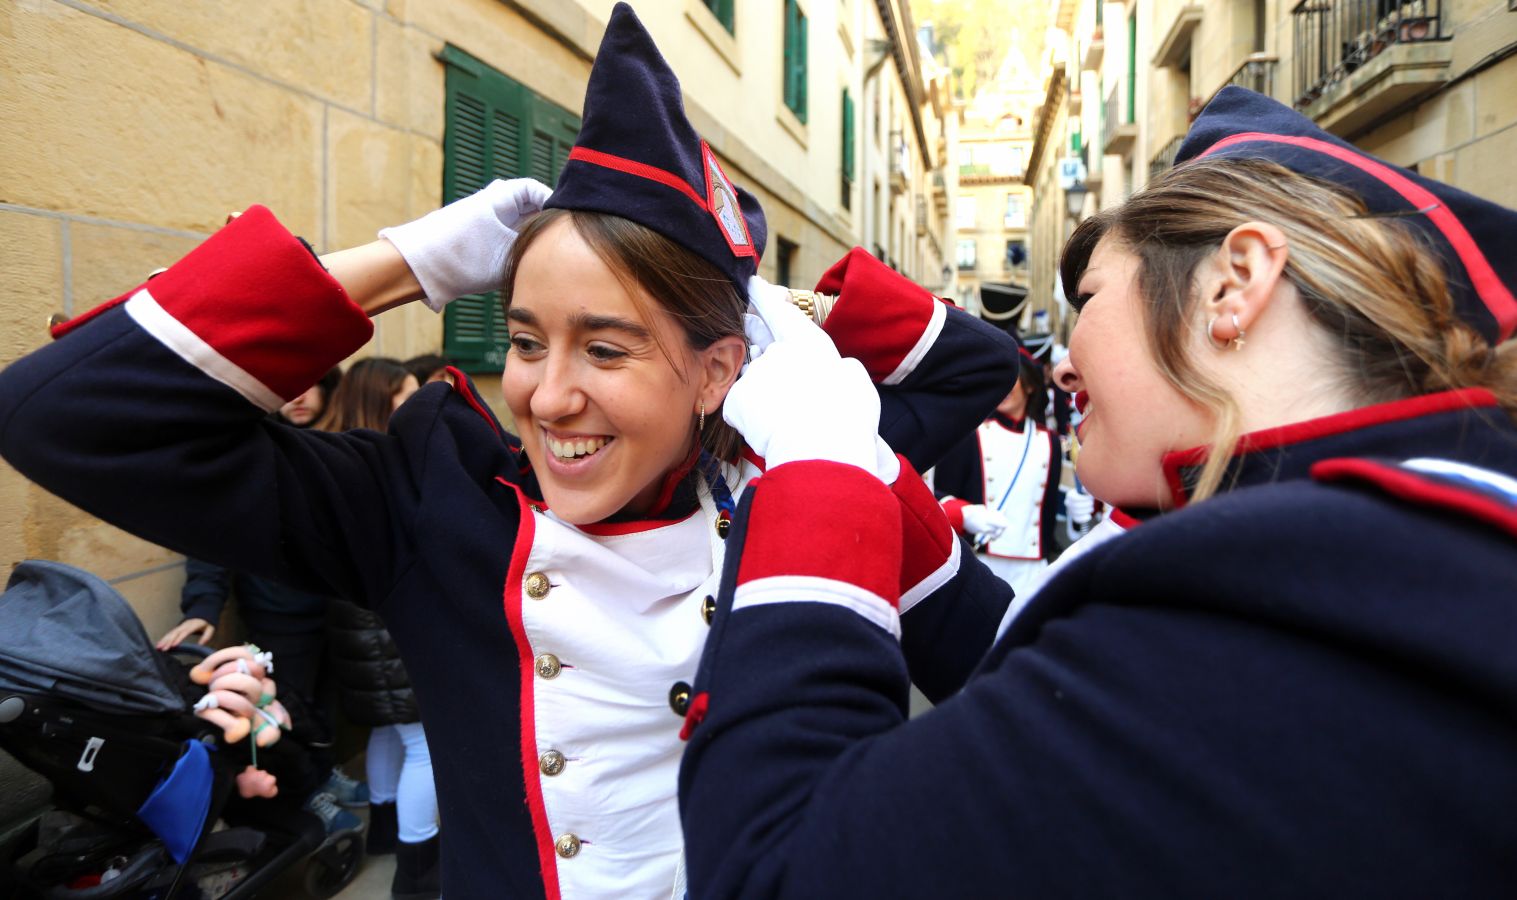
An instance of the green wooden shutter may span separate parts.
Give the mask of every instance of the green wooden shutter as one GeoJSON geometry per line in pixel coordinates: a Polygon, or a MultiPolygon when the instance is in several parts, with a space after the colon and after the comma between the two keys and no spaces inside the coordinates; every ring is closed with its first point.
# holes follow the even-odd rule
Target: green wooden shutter
{"type": "Polygon", "coordinates": [[[705,6],[710,9],[717,19],[730,34],[735,33],[734,10],[733,0],[703,0],[705,6]]]}
{"type": "Polygon", "coordinates": [[[784,10],[784,30],[783,39],[784,103],[804,125],[807,119],[806,74],[807,21],[795,0],[786,0],[784,10]]]}
{"type": "MultiPolygon", "coordinates": [[[[497,178],[533,177],[551,186],[564,165],[579,128],[580,119],[459,49],[449,44],[440,55],[446,67],[446,116],[444,146],[443,198],[446,203],[471,194],[497,178]]],[[[497,292],[462,297],[450,304],[444,313],[444,353],[467,372],[498,372],[504,364],[507,328],[497,292]]]]}
{"type": "Polygon", "coordinates": [[[848,89],[844,88],[842,92],[842,134],[841,138],[842,154],[842,205],[844,209],[851,209],[851,190],[855,175],[854,116],[854,105],[848,89]]]}

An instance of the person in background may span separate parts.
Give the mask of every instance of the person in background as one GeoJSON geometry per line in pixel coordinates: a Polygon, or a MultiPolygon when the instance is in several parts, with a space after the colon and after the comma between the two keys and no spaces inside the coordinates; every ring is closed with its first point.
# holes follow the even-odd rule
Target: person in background
{"type": "MultiPolygon", "coordinates": [[[[396,854],[396,868],[391,888],[394,900],[429,900],[440,895],[438,805],[431,758],[414,691],[394,643],[379,615],[348,601],[333,597],[327,607],[331,662],[344,716],[356,724],[371,727],[366,756],[370,814],[366,850],[370,855],[396,854]]],[[[401,361],[372,356],[353,363],[316,428],[336,432],[358,429],[385,431],[392,415],[418,388],[418,380],[401,361]]]]}
{"type": "MultiPolygon", "coordinates": [[[[1056,377],[1083,405],[1081,476],[1096,498],[1155,513],[1134,530],[1092,548],[1042,587],[955,695],[908,721],[906,667],[893,636],[896,553],[911,549],[886,487],[859,450],[872,436],[868,422],[809,407],[793,388],[838,368],[822,347],[790,355],[786,372],[754,362],[726,404],[750,444],[786,446],[738,510],[731,552],[771,551],[763,569],[728,568],[694,690],[703,703],[682,764],[680,797],[691,897],[981,896],[1173,898],[1510,897],[1517,882],[1517,666],[1517,614],[1517,250],[1517,213],[1371,157],[1270,98],[1228,85],[1196,120],[1170,169],[1124,203],[1081,222],[1062,253],[1062,281],[1079,316],[1056,377]],[[848,514],[815,516],[797,541],[792,501],[848,514]]],[[[869,386],[838,377],[828,383],[839,409],[869,403],[869,386]]]]}
{"type": "Polygon", "coordinates": [[[282,406],[276,414],[279,419],[297,428],[305,428],[311,426],[324,412],[327,404],[341,380],[343,371],[338,367],[333,367],[324,375],[320,381],[282,406]]]}
{"type": "Polygon", "coordinates": [[[453,366],[455,362],[443,356],[434,354],[425,354],[406,360],[403,364],[409,372],[417,378],[419,384],[423,385],[437,381],[441,381],[450,385],[454,384],[454,376],[446,370],[453,366]]]}
{"type": "MultiPolygon", "coordinates": [[[[319,777],[319,786],[307,799],[307,808],[321,818],[329,834],[363,826],[356,816],[338,807],[359,808],[369,803],[368,786],[344,773],[333,758],[334,724],[332,716],[334,703],[326,659],[326,632],[327,598],[187,556],[180,604],[183,620],[158,639],[157,648],[165,651],[187,641],[210,646],[227,603],[234,596],[245,640],[274,655],[277,683],[281,691],[300,694],[302,709],[312,717],[306,744],[319,777]]],[[[281,407],[272,418],[296,428],[307,428],[324,412],[342,378],[342,370],[334,366],[314,385],[281,407]]]]}
{"type": "Polygon", "coordinates": [[[1047,394],[1040,363],[1024,348],[1019,348],[1021,364],[1018,380],[993,413],[976,431],[955,445],[934,469],[933,486],[951,525],[970,542],[989,567],[1021,596],[1030,590],[1050,561],[1057,556],[1056,523],[1061,500],[1060,476],[1063,456],[1059,439],[1043,426],[1047,394]]]}

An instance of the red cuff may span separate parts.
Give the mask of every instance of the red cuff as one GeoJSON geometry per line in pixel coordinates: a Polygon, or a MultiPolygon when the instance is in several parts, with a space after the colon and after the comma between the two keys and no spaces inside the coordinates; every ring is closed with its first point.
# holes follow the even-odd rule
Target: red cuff
{"type": "Polygon", "coordinates": [[[270,411],[316,382],[329,369],[363,345],[373,332],[373,325],[311,253],[262,206],[253,206],[170,268],[131,293],[94,309],[54,330],[57,337],[124,300],[128,314],[159,341],[206,374],[235,388],[252,402],[270,411]]]}
{"type": "Polygon", "coordinates": [[[818,292],[838,295],[838,299],[823,328],[832,337],[841,355],[861,360],[875,383],[896,384],[911,373],[940,333],[947,308],[934,295],[894,271],[861,248],[855,247],[823,275],[815,288],[818,292]]]}
{"type": "Polygon", "coordinates": [[[964,533],[963,509],[969,504],[963,499],[949,497],[941,501],[941,506],[950,525],[955,532],[964,533]]]}
{"type": "Polygon", "coordinates": [[[762,579],[780,577],[842,582],[894,604],[898,601],[901,542],[901,518],[895,498],[878,478],[856,467],[828,461],[799,461],[775,467],[754,483],[754,499],[749,510],[737,581],[738,588],[762,579]]]}

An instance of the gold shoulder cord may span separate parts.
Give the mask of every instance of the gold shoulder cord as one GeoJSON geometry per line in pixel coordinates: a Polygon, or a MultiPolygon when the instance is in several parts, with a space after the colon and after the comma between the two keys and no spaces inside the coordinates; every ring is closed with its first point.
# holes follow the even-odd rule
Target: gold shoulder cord
{"type": "Polygon", "coordinates": [[[836,301],[836,296],[808,290],[794,289],[789,289],[790,302],[812,319],[815,324],[822,326],[830,313],[836,301]]]}

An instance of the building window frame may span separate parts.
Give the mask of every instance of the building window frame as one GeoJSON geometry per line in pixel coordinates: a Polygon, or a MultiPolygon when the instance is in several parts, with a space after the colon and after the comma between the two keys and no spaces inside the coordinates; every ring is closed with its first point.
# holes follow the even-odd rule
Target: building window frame
{"type": "Polygon", "coordinates": [[[784,0],[783,13],[783,102],[801,124],[807,124],[807,76],[808,20],[798,0],[784,0]]]}
{"type": "Polygon", "coordinates": [[[856,143],[855,138],[855,107],[849,89],[845,87],[841,93],[841,203],[843,210],[852,210],[852,193],[855,176],[856,143]]]}
{"type": "MultiPolygon", "coordinates": [[[[550,185],[555,184],[571,150],[581,124],[581,119],[450,43],[438,54],[445,67],[445,115],[442,198],[445,203],[470,195],[496,178],[532,177],[550,185]]],[[[443,354],[468,373],[499,373],[504,366],[508,331],[498,291],[459,297],[444,310],[443,354]]]]}

